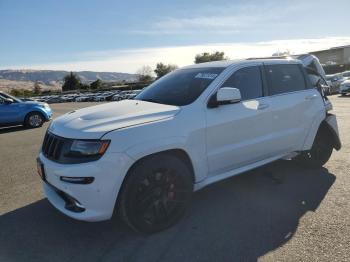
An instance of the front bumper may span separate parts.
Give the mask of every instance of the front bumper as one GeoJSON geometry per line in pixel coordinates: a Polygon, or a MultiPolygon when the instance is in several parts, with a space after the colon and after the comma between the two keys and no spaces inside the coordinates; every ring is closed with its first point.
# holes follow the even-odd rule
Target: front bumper
{"type": "Polygon", "coordinates": [[[44,116],[45,116],[45,120],[48,121],[52,119],[52,115],[53,113],[51,108],[44,108],[41,110],[44,116]]]}
{"type": "Polygon", "coordinates": [[[91,162],[79,164],[59,164],[47,159],[41,152],[39,158],[43,166],[47,183],[43,181],[43,186],[44,192],[50,203],[60,211],[68,216],[79,220],[90,221],[99,221],[108,219],[112,216],[117,196],[127,171],[132,163],[131,158],[125,154],[121,153],[107,153],[99,160],[91,162]],[[95,177],[94,181],[90,184],[77,184],[61,181],[59,177],[95,177]],[[78,202],[79,206],[84,207],[78,211],[73,211],[67,208],[67,201],[65,194],[78,202]]]}

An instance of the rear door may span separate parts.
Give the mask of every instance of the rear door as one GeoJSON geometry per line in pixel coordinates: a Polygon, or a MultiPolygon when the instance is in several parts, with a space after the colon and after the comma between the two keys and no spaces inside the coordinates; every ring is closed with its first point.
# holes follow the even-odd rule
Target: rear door
{"type": "Polygon", "coordinates": [[[273,147],[275,154],[281,154],[299,150],[302,146],[307,133],[314,120],[323,108],[321,94],[315,89],[310,86],[305,74],[301,65],[289,63],[291,64],[265,64],[265,73],[268,89],[268,93],[270,100],[270,112],[273,119],[273,131],[271,135],[275,141],[273,147]]]}

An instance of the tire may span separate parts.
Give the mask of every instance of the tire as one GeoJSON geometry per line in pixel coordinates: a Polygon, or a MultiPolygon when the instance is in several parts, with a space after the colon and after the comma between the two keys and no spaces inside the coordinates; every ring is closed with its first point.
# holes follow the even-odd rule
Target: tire
{"type": "Polygon", "coordinates": [[[133,229],[138,232],[147,234],[161,231],[170,227],[179,221],[183,216],[190,202],[193,191],[193,187],[192,174],[188,167],[177,157],[167,154],[161,155],[159,154],[147,157],[139,162],[129,171],[126,179],[122,187],[119,199],[119,210],[121,218],[133,229]]]}
{"type": "Polygon", "coordinates": [[[302,164],[308,167],[314,168],[318,168],[323,166],[330,159],[333,149],[333,144],[331,139],[330,138],[330,134],[324,129],[320,129],[317,134],[310,150],[300,153],[295,159],[302,164]]]}
{"type": "Polygon", "coordinates": [[[42,114],[38,112],[33,112],[31,113],[30,113],[26,116],[24,124],[27,128],[37,128],[42,126],[44,122],[44,118],[42,114]]]}

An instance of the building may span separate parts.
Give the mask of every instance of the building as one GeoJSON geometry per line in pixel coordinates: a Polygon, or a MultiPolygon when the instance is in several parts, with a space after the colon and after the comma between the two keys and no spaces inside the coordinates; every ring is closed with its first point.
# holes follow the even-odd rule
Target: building
{"type": "Polygon", "coordinates": [[[344,46],[336,47],[325,50],[311,52],[309,53],[314,55],[319,59],[321,64],[330,66],[331,65],[343,65],[350,64],[350,45],[346,45],[348,46],[344,46]]]}

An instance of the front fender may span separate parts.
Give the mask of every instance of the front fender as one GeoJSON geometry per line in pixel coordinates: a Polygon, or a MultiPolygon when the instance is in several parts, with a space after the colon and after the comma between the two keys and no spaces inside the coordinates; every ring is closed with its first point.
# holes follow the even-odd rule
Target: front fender
{"type": "Polygon", "coordinates": [[[169,138],[163,138],[155,140],[150,140],[140,144],[134,145],[126,150],[126,153],[131,157],[136,160],[137,160],[148,155],[156,153],[163,151],[174,149],[181,149],[185,151],[185,146],[186,138],[184,137],[173,137],[169,138]]]}
{"type": "Polygon", "coordinates": [[[188,156],[192,164],[194,172],[195,181],[197,182],[205,178],[208,171],[207,166],[206,160],[203,154],[194,147],[188,147],[188,142],[186,137],[179,136],[177,137],[172,137],[162,138],[155,140],[150,140],[133,146],[129,148],[125,151],[126,154],[136,161],[140,159],[149,155],[166,151],[179,149],[184,151],[188,156]]]}

